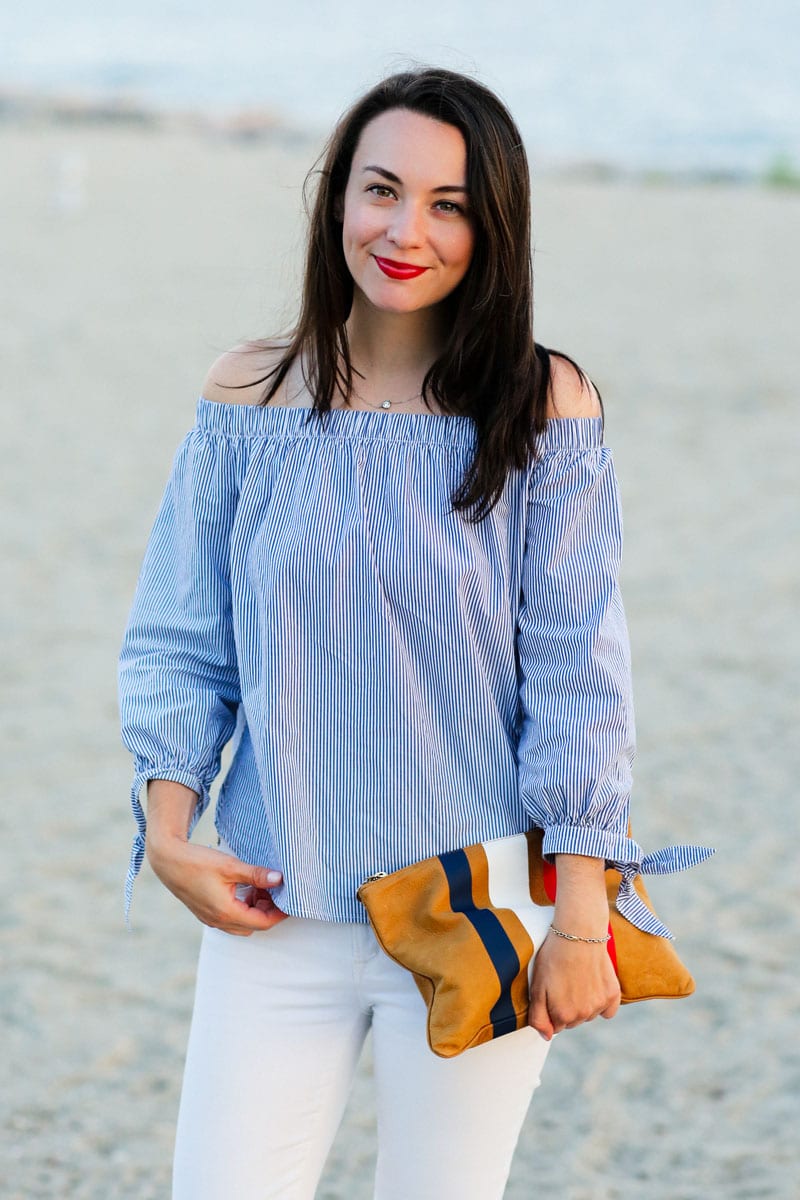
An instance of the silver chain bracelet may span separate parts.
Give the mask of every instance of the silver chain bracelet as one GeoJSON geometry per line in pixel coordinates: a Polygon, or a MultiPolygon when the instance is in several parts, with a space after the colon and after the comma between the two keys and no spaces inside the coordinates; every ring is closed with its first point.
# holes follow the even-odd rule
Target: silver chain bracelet
{"type": "Polygon", "coordinates": [[[572,934],[562,931],[551,924],[549,928],[556,935],[566,940],[596,944],[606,944],[610,939],[612,934],[608,933],[602,937],[584,937],[572,934]]]}

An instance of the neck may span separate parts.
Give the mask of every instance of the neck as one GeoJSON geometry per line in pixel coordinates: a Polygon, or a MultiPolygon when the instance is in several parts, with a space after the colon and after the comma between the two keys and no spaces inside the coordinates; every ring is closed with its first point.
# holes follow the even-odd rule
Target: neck
{"type": "Polygon", "coordinates": [[[420,384],[430,366],[440,354],[444,338],[442,315],[438,310],[427,309],[408,313],[389,313],[377,310],[356,293],[346,325],[353,367],[361,372],[372,385],[379,385],[394,380],[404,384],[408,381],[420,384]]]}

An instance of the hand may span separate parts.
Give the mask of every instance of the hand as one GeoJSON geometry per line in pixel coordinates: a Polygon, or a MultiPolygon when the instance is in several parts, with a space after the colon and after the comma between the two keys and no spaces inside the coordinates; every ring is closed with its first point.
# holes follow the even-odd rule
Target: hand
{"type": "Polygon", "coordinates": [[[534,958],[529,1023],[547,1042],[556,1033],[592,1020],[599,1015],[606,1019],[613,1017],[620,1006],[620,988],[605,944],[569,942],[549,933],[534,958]]]}
{"type": "Polygon", "coordinates": [[[147,857],[154,872],[169,890],[188,907],[202,923],[236,936],[248,936],[258,930],[269,929],[287,917],[274,903],[269,891],[283,880],[280,872],[245,863],[230,854],[193,844],[179,836],[156,836],[148,832],[146,841],[147,857]],[[237,897],[237,885],[249,885],[242,899],[237,897]]]}

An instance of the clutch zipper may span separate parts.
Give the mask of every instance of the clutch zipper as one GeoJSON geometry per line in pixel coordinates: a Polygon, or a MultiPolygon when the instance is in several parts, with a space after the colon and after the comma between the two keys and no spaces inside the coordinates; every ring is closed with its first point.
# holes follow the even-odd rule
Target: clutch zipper
{"type": "Polygon", "coordinates": [[[368,877],[363,881],[361,886],[370,883],[379,879],[387,876],[388,872],[378,872],[368,877]]]}

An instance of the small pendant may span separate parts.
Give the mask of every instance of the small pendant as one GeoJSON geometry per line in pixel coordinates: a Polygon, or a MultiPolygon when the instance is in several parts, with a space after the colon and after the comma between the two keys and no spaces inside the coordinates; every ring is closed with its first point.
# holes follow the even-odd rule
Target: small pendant
{"type": "Polygon", "coordinates": [[[381,403],[381,407],[385,410],[386,410],[390,409],[391,405],[391,401],[387,400],[385,400],[381,403]]]}

